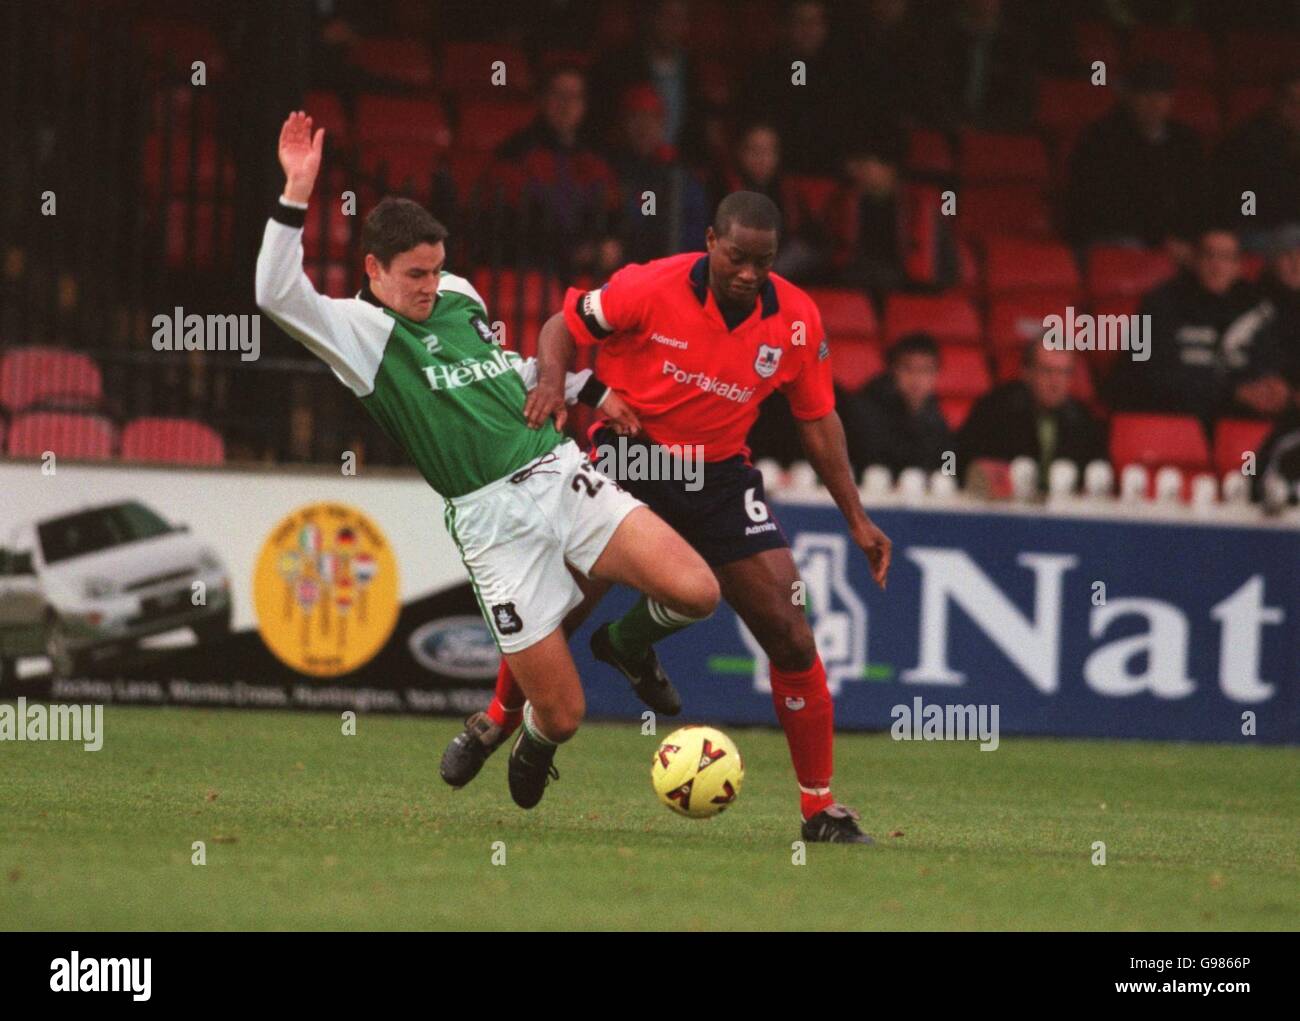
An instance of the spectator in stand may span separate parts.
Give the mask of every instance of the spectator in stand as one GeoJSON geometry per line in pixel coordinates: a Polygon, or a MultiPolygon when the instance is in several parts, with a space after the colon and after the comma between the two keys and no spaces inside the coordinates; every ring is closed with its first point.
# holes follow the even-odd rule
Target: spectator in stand
{"type": "Polygon", "coordinates": [[[616,131],[619,99],[635,84],[649,84],[665,103],[665,140],[682,152],[695,153],[699,146],[699,126],[695,113],[700,104],[701,89],[693,60],[686,47],[690,29],[690,6],[687,0],[658,0],[651,9],[647,23],[633,46],[607,55],[593,70],[592,80],[596,103],[594,118],[604,136],[610,139],[616,131]]]}
{"type": "Polygon", "coordinates": [[[777,205],[782,217],[781,241],[773,270],[796,283],[803,283],[817,278],[829,264],[830,252],[827,232],[812,211],[807,208],[782,171],[782,144],[776,129],[768,123],[755,123],[747,127],[740,136],[733,159],[733,169],[715,174],[710,185],[710,202],[713,209],[727,195],[737,190],[753,191],[765,195],[777,205]]]}
{"type": "Polygon", "coordinates": [[[852,104],[849,123],[870,126],[876,130],[897,126],[902,115],[921,113],[917,108],[916,70],[923,49],[917,30],[909,17],[910,0],[869,0],[864,5],[843,5],[835,11],[843,20],[836,45],[842,52],[835,65],[856,77],[849,95],[840,94],[838,105],[852,104]]]}
{"type": "Polygon", "coordinates": [[[1046,490],[1050,463],[1061,458],[1076,463],[1081,473],[1089,462],[1107,457],[1105,429],[1082,404],[1069,395],[1075,366],[1076,352],[1044,348],[1041,341],[1031,341],[1024,350],[1022,378],[999,385],[977,401],[957,437],[959,475],[966,481],[976,461],[987,459],[1001,463],[1023,456],[1031,458],[1039,467],[1039,490],[1046,490]]]}
{"type": "Polygon", "coordinates": [[[1109,402],[1115,409],[1195,415],[1209,428],[1213,420],[1224,415],[1270,417],[1280,413],[1288,400],[1288,389],[1274,362],[1275,343],[1272,336],[1274,310],[1257,286],[1242,278],[1240,245],[1234,233],[1212,228],[1201,236],[1192,268],[1146,295],[1139,312],[1150,317],[1150,357],[1147,361],[1121,360],[1106,387],[1109,402]]]}
{"type": "Polygon", "coordinates": [[[1153,62],[1136,66],[1126,79],[1121,101],[1113,111],[1084,130],[1070,159],[1067,201],[1071,238],[1080,245],[1096,243],[1162,246],[1183,266],[1192,258],[1191,243],[1202,224],[1206,202],[1207,172],[1200,139],[1191,128],[1169,119],[1173,100],[1173,72],[1165,65],[1153,62]]]}
{"type": "Polygon", "coordinates": [[[663,102],[653,89],[645,84],[633,86],[623,98],[621,143],[611,154],[610,161],[617,173],[622,191],[621,238],[625,261],[643,262],[701,247],[710,216],[702,184],[678,160],[674,148],[665,141],[665,112],[663,102]],[[646,213],[647,194],[653,197],[654,209],[646,213]]]}
{"type": "Polygon", "coordinates": [[[886,465],[895,476],[905,468],[916,467],[931,471],[941,469],[944,452],[954,449],[953,437],[941,412],[935,393],[939,364],[939,349],[933,337],[924,333],[913,333],[900,338],[888,351],[886,370],[857,392],[838,394],[837,410],[844,425],[850,459],[857,474],[870,465],[886,465]]]}
{"type": "Polygon", "coordinates": [[[1035,48],[1014,19],[1005,17],[1001,0],[963,0],[928,36],[910,77],[924,94],[923,105],[925,119],[936,126],[950,129],[966,125],[995,130],[1016,130],[1027,126],[1034,98],[1035,48]]]}
{"type": "Polygon", "coordinates": [[[501,233],[521,247],[503,257],[532,265],[549,264],[562,272],[594,272],[603,276],[623,261],[614,238],[614,220],[618,205],[617,180],[611,167],[595,149],[586,130],[587,93],[585,73],[571,66],[558,66],[549,72],[542,87],[540,112],[535,121],[499,145],[490,180],[507,202],[514,204],[518,221],[501,233]]]}
{"type": "Polygon", "coordinates": [[[1300,397],[1300,224],[1283,228],[1275,233],[1273,243],[1273,255],[1268,269],[1260,283],[1262,293],[1275,309],[1274,334],[1276,366],[1297,397],[1300,397]]]}
{"type": "Polygon", "coordinates": [[[1273,230],[1284,225],[1300,225],[1300,74],[1296,74],[1279,86],[1273,105],[1247,122],[1220,144],[1216,154],[1216,211],[1230,223],[1240,219],[1243,243],[1250,250],[1267,250],[1273,230]],[[1249,216],[1242,216],[1243,193],[1248,191],[1255,195],[1255,213],[1249,216]]]}
{"type": "Polygon", "coordinates": [[[788,5],[785,30],[781,35],[782,44],[775,53],[755,63],[741,97],[744,117],[751,120],[761,119],[773,125],[781,140],[786,168],[797,173],[821,173],[849,124],[843,118],[848,109],[848,94],[857,95],[858,89],[845,89],[845,70],[834,62],[828,42],[827,10],[822,0],[798,0],[788,5]],[[796,61],[802,65],[802,79],[796,83],[796,61]]]}

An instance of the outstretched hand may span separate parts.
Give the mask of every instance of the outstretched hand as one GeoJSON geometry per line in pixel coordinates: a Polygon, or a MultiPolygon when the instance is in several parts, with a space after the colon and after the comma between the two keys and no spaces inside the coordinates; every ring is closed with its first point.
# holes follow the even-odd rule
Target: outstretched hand
{"type": "Polygon", "coordinates": [[[313,135],[313,119],[301,110],[290,114],[282,126],[278,148],[279,161],[286,177],[284,198],[297,202],[308,202],[320,168],[323,149],[324,128],[317,129],[313,135]]]}

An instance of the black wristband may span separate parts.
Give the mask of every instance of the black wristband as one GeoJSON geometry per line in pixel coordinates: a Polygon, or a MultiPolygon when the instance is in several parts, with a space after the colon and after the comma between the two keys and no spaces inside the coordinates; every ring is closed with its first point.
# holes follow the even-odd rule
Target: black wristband
{"type": "Polygon", "coordinates": [[[277,222],[292,228],[301,229],[305,226],[305,222],[307,210],[293,207],[287,205],[277,199],[271,213],[271,218],[277,222]]]}
{"type": "Polygon", "coordinates": [[[580,390],[577,397],[578,401],[592,407],[597,407],[607,393],[608,387],[593,373],[580,390]]]}

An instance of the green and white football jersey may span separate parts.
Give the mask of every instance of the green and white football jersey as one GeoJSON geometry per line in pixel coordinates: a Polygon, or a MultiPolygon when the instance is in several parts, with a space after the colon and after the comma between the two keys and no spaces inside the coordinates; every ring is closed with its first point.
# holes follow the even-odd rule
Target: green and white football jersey
{"type": "MultiPolygon", "coordinates": [[[[430,485],[445,498],[464,495],[510,474],[556,447],[564,438],[550,419],[539,429],[529,429],[522,416],[527,390],[536,385],[536,364],[494,344],[483,299],[466,279],[443,271],[431,315],[422,322],[412,321],[379,304],[366,289],[354,299],[333,299],[318,294],[303,271],[302,210],[283,203],[266,227],[256,271],[256,304],[284,330],[324,360],[396,442],[406,451],[430,485]]],[[[566,377],[566,400],[571,404],[592,374],[589,370],[566,377]]]]}

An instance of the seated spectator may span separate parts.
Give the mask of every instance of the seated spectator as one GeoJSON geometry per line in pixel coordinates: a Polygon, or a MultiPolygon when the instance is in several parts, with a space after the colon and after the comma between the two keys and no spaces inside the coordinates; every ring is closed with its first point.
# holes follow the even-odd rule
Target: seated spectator
{"type": "Polygon", "coordinates": [[[611,236],[618,203],[617,182],[613,170],[593,146],[585,130],[587,100],[585,75],[578,69],[561,65],[549,72],[542,90],[540,114],[532,123],[503,142],[496,151],[497,164],[492,171],[492,184],[515,210],[519,222],[499,233],[521,246],[516,253],[503,253],[503,257],[533,265],[548,264],[572,272],[608,272],[615,267],[603,265],[614,252],[602,257],[603,241],[611,236]]]}
{"type": "Polygon", "coordinates": [[[665,113],[662,99],[647,85],[634,86],[624,97],[620,144],[611,152],[610,161],[617,173],[622,193],[622,207],[619,221],[624,260],[642,262],[702,247],[709,217],[703,186],[678,159],[665,137],[665,113]],[[654,208],[651,214],[645,213],[646,193],[653,196],[654,208]]]}
{"type": "Polygon", "coordinates": [[[957,437],[958,472],[965,481],[975,461],[987,459],[1005,463],[1022,456],[1031,458],[1039,467],[1039,490],[1045,492],[1051,463],[1059,458],[1074,462],[1081,472],[1090,461],[1107,458],[1105,429],[1083,405],[1069,395],[1077,354],[1069,350],[1046,349],[1040,341],[1032,341],[1025,347],[1022,378],[999,385],[977,401],[957,437]]]}
{"type": "Polygon", "coordinates": [[[828,147],[836,145],[848,126],[844,69],[833,63],[828,40],[827,10],[822,0],[798,0],[788,6],[786,29],[781,35],[782,45],[772,55],[756,62],[740,97],[745,118],[769,122],[780,136],[787,168],[796,173],[822,173],[829,156],[828,147]],[[799,85],[793,81],[795,61],[803,62],[804,78],[799,85]]]}
{"type": "Polygon", "coordinates": [[[1201,236],[1192,268],[1146,295],[1139,312],[1150,317],[1150,358],[1145,361],[1122,359],[1105,388],[1109,401],[1116,409],[1196,415],[1208,426],[1215,418],[1227,415],[1274,416],[1285,406],[1289,390],[1272,362],[1274,310],[1256,286],[1242,278],[1240,246],[1233,232],[1213,228],[1201,236]]]}
{"type": "Polygon", "coordinates": [[[914,333],[902,337],[888,350],[886,370],[856,393],[838,395],[837,408],[845,429],[850,460],[857,475],[870,465],[886,465],[895,476],[905,468],[916,467],[931,471],[940,470],[945,452],[953,449],[953,439],[934,394],[939,366],[939,351],[935,340],[926,333],[914,333]]]}
{"type": "Polygon", "coordinates": [[[1283,228],[1274,234],[1273,253],[1269,267],[1260,282],[1260,288],[1265,298],[1272,303],[1275,312],[1274,329],[1277,368],[1292,389],[1300,395],[1300,225],[1283,228]]]}
{"type": "Polygon", "coordinates": [[[1169,119],[1173,101],[1173,73],[1165,64],[1149,63],[1136,66],[1126,80],[1121,101],[1111,113],[1085,128],[1070,159],[1067,201],[1071,238],[1078,244],[1102,243],[1162,246],[1182,264],[1190,258],[1190,243],[1202,221],[1206,202],[1207,175],[1201,141],[1191,128],[1169,119]]]}
{"type": "Polygon", "coordinates": [[[1243,125],[1220,144],[1216,153],[1216,215],[1231,223],[1240,222],[1244,245],[1253,250],[1266,250],[1273,230],[1285,224],[1300,225],[1300,73],[1281,84],[1271,106],[1243,125]],[[1242,216],[1243,194],[1247,190],[1255,195],[1255,212],[1249,216],[1242,216]]]}
{"type": "Polygon", "coordinates": [[[781,168],[782,152],[781,140],[775,128],[766,123],[756,123],[747,127],[740,136],[735,152],[733,169],[716,173],[710,183],[710,204],[713,209],[727,195],[737,190],[753,191],[766,195],[776,204],[782,216],[781,240],[773,270],[796,283],[814,280],[829,264],[830,251],[825,231],[816,218],[802,203],[797,192],[792,189],[781,168]]]}

